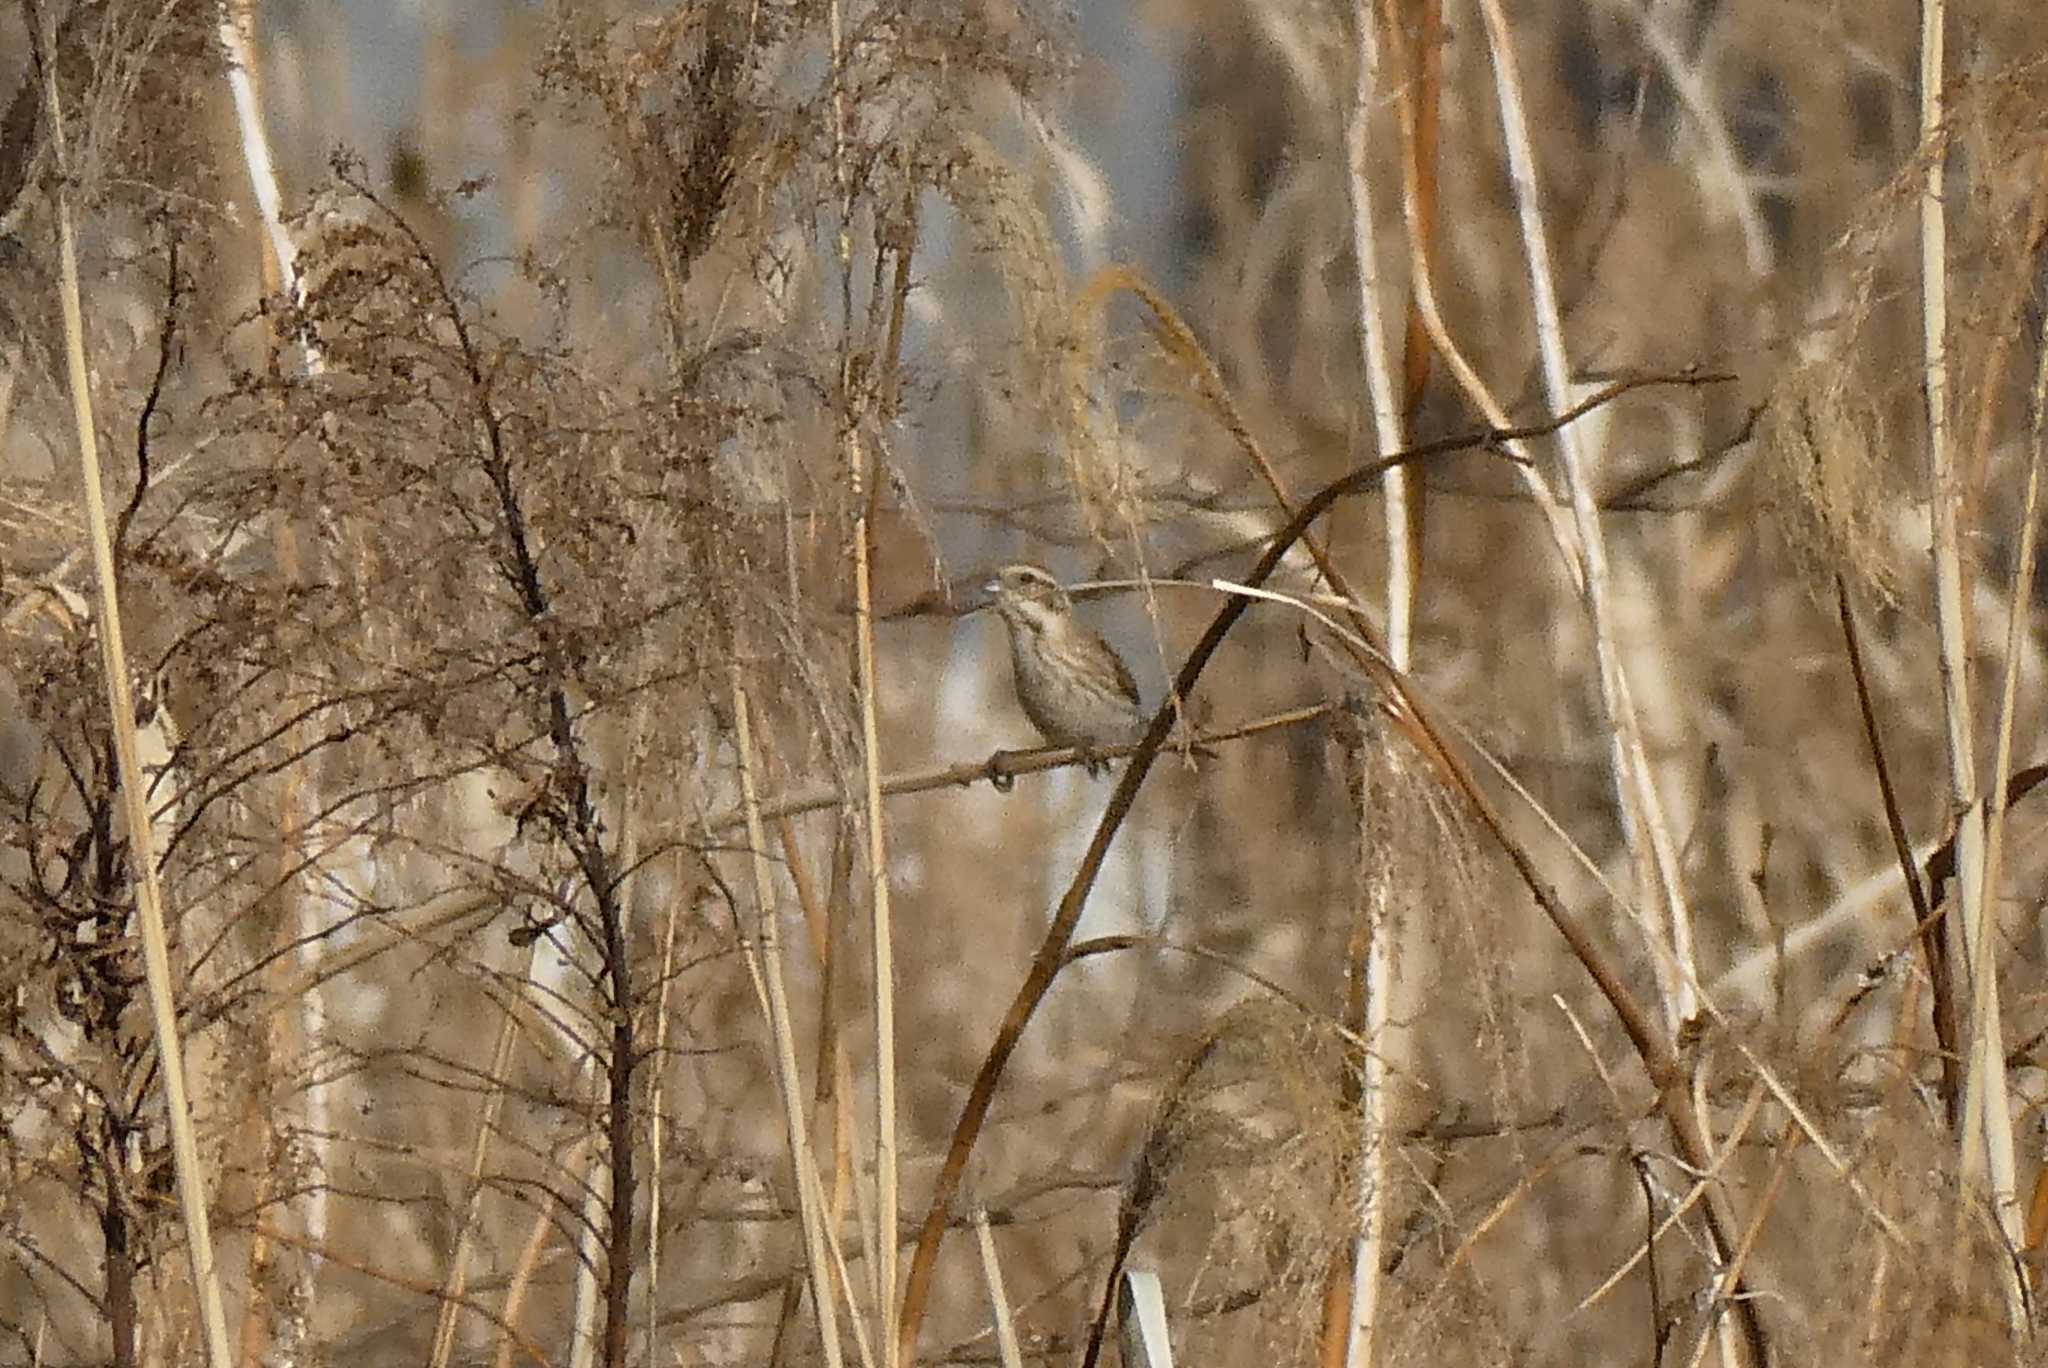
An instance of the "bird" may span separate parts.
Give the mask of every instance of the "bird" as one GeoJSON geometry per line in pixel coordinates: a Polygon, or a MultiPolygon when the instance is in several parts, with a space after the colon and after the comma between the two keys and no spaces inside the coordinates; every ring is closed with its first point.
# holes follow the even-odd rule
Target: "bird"
{"type": "Polygon", "coordinates": [[[1003,566],[984,588],[994,596],[993,608],[1008,629],[1016,700],[1048,745],[1089,751],[1137,740],[1147,723],[1134,679],[1122,658],[1097,632],[1075,618],[1071,596],[1049,572],[1034,564],[1019,563],[1003,566]]]}

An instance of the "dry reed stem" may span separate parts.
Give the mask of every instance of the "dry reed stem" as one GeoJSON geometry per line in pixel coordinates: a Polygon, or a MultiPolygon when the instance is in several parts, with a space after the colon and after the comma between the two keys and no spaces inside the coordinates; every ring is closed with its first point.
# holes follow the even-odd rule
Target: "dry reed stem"
{"type": "Polygon", "coordinates": [[[451,1356],[479,1211],[485,1189],[484,1176],[492,1143],[506,1098],[505,1084],[517,1035],[515,1018],[508,1013],[503,1017],[486,1078],[487,1086],[472,1146],[464,1200],[429,1357],[430,1368],[444,1368],[451,1356]]]}
{"type": "MultiPolygon", "coordinates": [[[[256,1228],[270,1241],[316,1255],[325,1261],[382,1284],[403,1290],[423,1298],[436,1298],[442,1292],[438,1285],[392,1273],[376,1264],[356,1258],[328,1243],[316,1243],[301,1236],[259,1222],[256,1228]]],[[[514,1348],[541,1368],[551,1368],[552,1360],[532,1339],[520,1333],[511,1321],[494,1313],[489,1307],[472,1299],[465,1304],[465,1308],[495,1325],[505,1337],[508,1349],[514,1348]]],[[[544,1217],[539,1224],[543,1230],[550,1228],[544,1217]]]]}
{"type": "MultiPolygon", "coordinates": [[[[776,838],[809,938],[820,984],[817,1006],[818,1032],[814,1053],[813,1112],[811,1125],[819,1126],[826,1111],[833,1111],[832,1195],[825,1208],[827,1226],[836,1228],[843,1214],[850,1153],[846,1125],[839,1120],[839,1108],[847,1094],[851,1067],[837,1029],[837,965],[834,959],[830,908],[822,902],[802,852],[793,820],[787,816],[775,818],[776,838]]],[[[774,769],[772,751],[766,759],[774,769]]]]}
{"type": "Polygon", "coordinates": [[[893,933],[881,787],[881,761],[877,718],[871,560],[871,525],[862,491],[866,474],[866,446],[849,425],[844,437],[857,513],[854,537],[858,695],[864,763],[863,819],[867,835],[875,1032],[875,1080],[873,1104],[876,1175],[874,1202],[882,1235],[876,1242],[876,1338],[886,1346],[893,1323],[898,1199],[898,1146],[896,1120],[895,1006],[893,933]]]}
{"type": "MultiPolygon", "coordinates": [[[[1377,223],[1371,183],[1370,128],[1379,78],[1379,54],[1372,0],[1353,0],[1352,19],[1357,34],[1355,87],[1346,115],[1346,184],[1349,192],[1352,247],[1358,278],[1361,347],[1377,441],[1382,452],[1394,452],[1406,444],[1401,399],[1392,370],[1382,296],[1382,270],[1377,243],[1377,223]]],[[[1411,472],[1399,467],[1389,473],[1383,489],[1388,542],[1387,641],[1388,657],[1397,669],[1409,669],[1419,556],[1410,520],[1411,472]]]]}
{"type": "Polygon", "coordinates": [[[644,1281],[646,1296],[645,1354],[647,1363],[660,1363],[657,1309],[662,1246],[662,1205],[665,1127],[663,1107],[665,1069],[661,1062],[666,1060],[669,1029],[669,999],[675,971],[675,946],[683,906],[680,898],[671,898],[664,922],[662,961],[656,1001],[656,1030],[653,1053],[656,1064],[649,1084],[650,1154],[647,1267],[644,1281]]]}
{"type": "Polygon", "coordinates": [[[990,1298],[992,1319],[998,1350],[998,1358],[1002,1368],[1024,1368],[1009,1299],[1005,1290],[999,1262],[985,1208],[978,1206],[972,1216],[985,1284],[990,1298]]]}
{"type": "Polygon", "coordinates": [[[801,1215],[807,1270],[826,1368],[839,1368],[842,1362],[837,1325],[836,1301],[830,1281],[820,1205],[822,1189],[811,1154],[804,1109],[799,1093],[798,1067],[782,970],[778,914],[757,793],[748,701],[736,665],[731,678],[732,700],[756,896],[758,933],[754,952],[746,958],[765,1006],[772,1039],[772,1052],[801,1215]]]}
{"type": "MultiPolygon", "coordinates": [[[[1382,1292],[1388,1204],[1384,1198],[1391,1149],[1383,1140],[1389,1080],[1384,1050],[1407,1033],[1395,1033],[1394,941],[1407,925],[1392,925],[1383,915],[1368,929],[1365,963],[1353,977],[1363,1001],[1362,1034],[1376,1046],[1362,1058],[1357,1085],[1359,1191],[1358,1238],[1350,1257],[1350,1288],[1343,1361],[1351,1368],[1367,1368],[1375,1362],[1375,1333],[1382,1292]]],[[[1377,20],[1370,0],[1353,0],[1352,17],[1357,36],[1353,98],[1346,114],[1346,184],[1349,192],[1353,251],[1358,279],[1361,346],[1379,451],[1395,451],[1405,445],[1405,431],[1390,361],[1380,288],[1381,274],[1371,182],[1370,127],[1378,79],[1377,20]]],[[[1383,486],[1387,540],[1387,650],[1390,666],[1404,672],[1412,666],[1413,617],[1418,590],[1419,552],[1411,510],[1413,479],[1405,466],[1389,471],[1383,486]]],[[[1325,1342],[1324,1363],[1335,1359],[1335,1343],[1325,1342]]]]}
{"type": "MultiPolygon", "coordinates": [[[[554,1227],[547,1210],[537,1209],[525,1240],[508,1274],[502,1319],[496,1322],[500,1328],[499,1347],[494,1359],[496,1368],[512,1368],[515,1351],[527,1342],[518,1332],[518,1323],[549,1235],[554,1227]]],[[[595,1135],[586,1134],[577,1139],[561,1157],[561,1168],[580,1186],[587,1181],[595,1145],[595,1135]]]]}
{"type": "MultiPolygon", "coordinates": [[[[1506,429],[1506,411],[1451,336],[1437,300],[1425,239],[1416,164],[1418,114],[1410,99],[1400,103],[1404,150],[1403,201],[1414,303],[1429,335],[1462,389],[1495,429],[1506,429]]],[[[1534,460],[1518,445],[1511,444],[1518,473],[1529,490],[1578,592],[1586,594],[1586,566],[1578,532],[1534,460]]],[[[1604,621],[1604,598],[1585,595],[1593,617],[1593,638],[1602,658],[1600,676],[1610,718],[1616,723],[1617,758],[1625,760],[1630,752],[1620,733],[1623,716],[1633,720],[1633,705],[1625,693],[1625,677],[1607,668],[1614,644],[1604,621]],[[1618,682],[1624,693],[1612,690],[1618,682]]],[[[1653,875],[1633,834],[1640,829],[1634,804],[1645,792],[1638,782],[1648,774],[1631,763],[1618,763],[1613,778],[1644,894],[1654,897],[1653,875]]],[[[1653,965],[1658,977],[1668,1030],[1676,1027],[1680,997],[1692,990],[1689,980],[1671,969],[1668,955],[1653,952],[1653,965]]],[[[1675,873],[1671,879],[1657,879],[1670,899],[1677,888],[1675,873]]],[[[1512,135],[1515,124],[1504,107],[1503,120],[1512,135]]],[[[1654,840],[1648,858],[1657,861],[1660,847],[1654,840]]],[[[1652,946],[1661,938],[1646,931],[1652,946]]],[[[1654,784],[1647,791],[1654,801],[1654,784]]]]}
{"type": "MultiPolygon", "coordinates": [[[[1606,713],[1613,728],[1614,785],[1646,898],[1661,888],[1677,973],[1666,986],[1667,1030],[1696,1014],[1697,971],[1690,906],[1685,894],[1678,855],[1642,735],[1640,719],[1616,635],[1610,604],[1605,540],[1577,430],[1568,426],[1556,436],[1576,528],[1579,563],[1575,570],[1590,621],[1606,713]]],[[[1553,410],[1563,409],[1573,393],[1539,192],[1539,185],[1510,26],[1498,0],[1479,0],[1496,79],[1496,92],[1531,292],[1532,313],[1546,390],[1553,410]]]]}
{"type": "MultiPolygon", "coordinates": [[[[1951,935],[1970,974],[1973,992],[1972,1033],[1960,1161],[1964,1191],[1973,1193],[1988,1172],[1988,1199],[1995,1222],[2013,1249],[2023,1241],[2010,1110],[2006,1094],[1988,899],[1995,891],[1985,885],[1984,815],[1976,765],[1959,511],[1962,495],[1950,437],[1949,394],[1945,112],[1945,0],[1921,0],[1920,152],[1925,164],[1919,197],[1922,336],[1939,655],[1952,801],[1959,812],[1957,897],[1962,916],[1951,935]]],[[[2017,1343],[2029,1323],[2024,1290],[2010,1261],[1999,1261],[2010,1333],[2017,1343]]],[[[1957,1207],[1958,1270],[1968,1266],[1961,1254],[1967,1206],[1957,1207]]]]}
{"type": "MultiPolygon", "coordinates": [[[[856,702],[860,718],[865,785],[863,818],[867,835],[875,1049],[873,1104],[875,1135],[874,1204],[881,1237],[871,1245],[875,1340],[888,1352],[894,1320],[897,1257],[898,1167],[893,930],[881,798],[881,761],[876,713],[872,583],[872,503],[875,496],[868,445],[860,438],[862,408],[856,397],[851,339],[854,325],[852,302],[854,187],[848,159],[847,57],[841,0],[827,0],[831,69],[831,168],[840,199],[836,239],[841,309],[838,400],[841,456],[855,517],[852,551],[855,585],[856,653],[856,702]]],[[[876,265],[880,271],[882,256],[878,245],[876,265]]]]}
{"type": "MultiPolygon", "coordinates": [[[[1971,963],[1986,967],[1979,977],[1970,1068],[1967,1096],[1981,1096],[1987,1127],[2002,1119],[2004,1137],[2010,1146],[2010,1110],[2002,1088],[2005,1066],[1995,969],[1991,969],[1996,900],[2006,834],[2019,675],[2030,619],[2031,598],[2037,553],[2043,447],[2048,444],[2048,325],[2037,331],[2037,370],[2032,390],[2027,479],[2022,503],[2020,549],[2012,574],[2005,661],[2000,700],[1979,902],[1983,909],[1971,963]]],[[[1993,1187],[1998,1213],[1999,1225],[2013,1248],[2029,1248],[2029,1223],[2018,1214],[2016,1172],[2012,1188],[1993,1187]]],[[[2048,204],[2048,187],[2044,187],[2035,204],[2048,204]]],[[[1998,1152],[1992,1133],[1987,1130],[1987,1143],[1998,1152]]]]}
{"type": "MultiPolygon", "coordinates": [[[[1412,0],[1416,17],[1414,46],[1407,54],[1396,101],[1414,113],[1413,143],[1401,163],[1413,182],[1416,233],[1424,261],[1434,263],[1437,248],[1441,184],[1438,172],[1445,35],[1441,0],[1412,0]]],[[[1411,418],[1422,406],[1429,375],[1432,340],[1411,288],[1405,313],[1402,412],[1411,418]]],[[[1422,537],[1426,522],[1427,486],[1418,481],[1412,490],[1411,519],[1418,561],[1425,550],[1422,537]]],[[[1385,7],[1398,0],[1377,0],[1386,13],[1385,7]]],[[[1402,47],[1397,41],[1393,47],[1399,56],[1402,47]]]]}
{"type": "MultiPolygon", "coordinates": [[[[815,1053],[814,1126],[826,1108],[834,1112],[831,1198],[820,1201],[823,1226],[849,1306],[858,1307],[854,1289],[847,1276],[839,1236],[849,1188],[864,1209],[861,1218],[862,1249],[872,1249],[876,1235],[871,1206],[857,1196],[868,1189],[852,1182],[852,1156],[858,1145],[857,1127],[851,1103],[853,1092],[851,1065],[844,1041],[839,1037],[836,1018],[836,976],[830,908],[821,902],[801,854],[792,819],[783,816],[775,821],[785,864],[809,933],[823,988],[818,1008],[818,1037],[815,1053]]],[[[835,868],[833,907],[844,903],[846,878],[835,868]]],[[[867,1337],[862,1333],[862,1353],[865,1361],[867,1337]]]]}
{"type": "MultiPolygon", "coordinates": [[[[187,1088],[148,798],[148,781],[139,756],[135,709],[117,593],[117,579],[91,400],[76,250],[67,187],[60,182],[53,193],[58,223],[61,302],[68,376],[97,591],[96,625],[113,732],[154,1037],[160,1063],[181,1208],[185,1222],[193,1285],[212,1368],[229,1368],[232,1357],[210,1229],[205,1176],[201,1169],[187,1088]]],[[[60,178],[69,174],[54,51],[47,50],[38,6],[30,3],[25,12],[44,83],[49,132],[60,178]]]]}
{"type": "MultiPolygon", "coordinates": [[[[1547,483],[1530,467],[1524,471],[1584,599],[1590,621],[1607,715],[1614,728],[1614,787],[1645,899],[1662,890],[1676,972],[1667,968],[1662,955],[1654,955],[1669,1033],[1696,1011],[1698,986],[1691,942],[1691,918],[1679,874],[1677,855],[1642,738],[1632,694],[1614,635],[1606,597],[1604,541],[1573,433],[1566,429],[1559,438],[1577,526],[1568,529],[1547,483]]],[[[1509,25],[1496,0],[1479,0],[1495,72],[1499,111],[1510,163],[1544,373],[1553,408],[1561,407],[1570,390],[1546,241],[1537,198],[1536,176],[1509,25]]],[[[1477,373],[1452,342],[1438,310],[1419,233],[1415,166],[1415,115],[1411,104],[1403,103],[1404,210],[1416,296],[1432,334],[1468,394],[1498,427],[1502,410],[1477,373]]],[[[1716,1208],[1725,1198],[1716,1192],[1707,1201],[1717,1263],[1727,1258],[1726,1232],[1732,1217],[1716,1208]]],[[[1744,1308],[1743,1326],[1751,1357],[1760,1359],[1765,1349],[1755,1315],[1744,1308]]],[[[1692,1144],[1711,1150],[1706,1116],[1693,1114],[1684,1127],[1692,1144]]]]}

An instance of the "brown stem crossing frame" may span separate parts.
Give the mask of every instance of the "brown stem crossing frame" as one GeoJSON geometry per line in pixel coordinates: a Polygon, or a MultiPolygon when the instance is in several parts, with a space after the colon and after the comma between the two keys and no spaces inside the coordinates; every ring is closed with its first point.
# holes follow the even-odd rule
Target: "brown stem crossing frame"
{"type": "MultiPolygon", "coordinates": [[[[1099,825],[985,1057],[955,1127],[914,1250],[904,1291],[894,1364],[909,1368],[930,1296],[938,1252],[948,1226],[948,1216],[1005,1069],[1030,1020],[1062,967],[1067,947],[1111,843],[1174,724],[1173,698],[1188,697],[1222,642],[1254,600],[1240,594],[1222,606],[1190,654],[1111,795],[1099,825]]],[[[1530,861],[1495,818],[1486,822],[1543,908],[1610,1003],[1656,1085],[1683,1159],[1703,1170],[1710,1159],[1704,1132],[1677,1087],[1678,1057],[1603,950],[1541,880],[1530,861]]],[[[1563,413],[1531,425],[1506,429],[1485,428],[1419,445],[1363,465],[1325,486],[1306,502],[1273,539],[1244,583],[1260,586],[1313,523],[1341,499],[1375,488],[1388,469],[1474,449],[1502,450],[1507,442],[1546,436],[1629,391],[1654,386],[1696,386],[1731,381],[1733,375],[1687,372],[1632,376],[1614,382],[1563,413]]],[[[1736,1295],[1733,1306],[1754,1349],[1762,1347],[1761,1329],[1747,1300],[1736,1295]]]]}

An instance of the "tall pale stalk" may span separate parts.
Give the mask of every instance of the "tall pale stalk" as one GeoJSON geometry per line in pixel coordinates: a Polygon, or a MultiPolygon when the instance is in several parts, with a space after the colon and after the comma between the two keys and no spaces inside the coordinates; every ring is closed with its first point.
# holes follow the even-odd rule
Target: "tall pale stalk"
{"type": "Polygon", "coordinates": [[[823,1209],[823,1192],[808,1134],[783,969],[781,939],[757,787],[748,701],[735,666],[731,684],[736,734],[757,904],[757,934],[745,958],[766,1012],[772,1038],[771,1049],[793,1170],[806,1256],[806,1269],[826,1368],[842,1368],[832,1274],[838,1262],[828,1254],[823,1209]]]}
{"type": "Polygon", "coordinates": [[[202,1328],[212,1368],[229,1368],[232,1359],[211,1234],[206,1179],[200,1163],[189,1100],[148,799],[149,781],[140,758],[113,553],[90,392],[75,241],[66,181],[69,170],[53,43],[41,44],[46,114],[60,179],[54,193],[61,265],[60,292],[68,374],[97,591],[96,626],[112,724],[153,1031],[161,1070],[178,1190],[202,1328]]]}
{"type": "Polygon", "coordinates": [[[833,169],[840,195],[837,253],[841,284],[843,342],[840,361],[841,446],[855,518],[853,545],[858,706],[861,724],[873,971],[875,1063],[873,1110],[875,1137],[874,1200],[877,1236],[871,1262],[877,1340],[891,1353],[897,1274],[899,1197],[893,969],[893,928],[881,800],[882,769],[877,726],[871,553],[870,482],[866,448],[860,435],[851,346],[853,315],[851,300],[853,195],[846,141],[844,17],[840,0],[829,0],[828,15],[832,62],[833,169]]]}
{"type": "MultiPolygon", "coordinates": [[[[289,300],[301,297],[296,247],[282,220],[281,197],[266,133],[251,42],[254,18],[251,0],[232,0],[221,5],[218,38],[227,57],[227,80],[237,122],[243,159],[281,290],[289,300]]],[[[301,1142],[314,1181],[305,1183],[295,1210],[311,1247],[318,1249],[328,1231],[329,1184],[320,1179],[328,1171],[334,1088],[325,1070],[316,1070],[303,1091],[300,1107],[301,1142]]],[[[302,894],[288,899],[297,927],[290,934],[302,970],[314,970],[333,930],[332,902],[302,894]]],[[[315,1051],[327,1035],[327,989],[319,983],[289,1003],[300,1047],[315,1051]]],[[[288,862],[303,868],[304,856],[288,848],[304,846],[307,813],[320,805],[307,801],[300,784],[289,786],[283,808],[288,862]]],[[[285,1299],[303,1325],[310,1317],[317,1290],[318,1255],[296,1261],[295,1294],[285,1299]]],[[[277,531],[278,564],[288,576],[298,566],[299,550],[291,519],[283,519],[277,531]]],[[[309,336],[299,336],[307,376],[317,378],[324,373],[324,357],[309,336]]],[[[452,1303],[443,1307],[450,1336],[453,1328],[452,1303]]]]}
{"type": "MultiPolygon", "coordinates": [[[[1666,986],[1666,1028],[1673,1029],[1698,1011],[1691,911],[1684,892],[1677,853],[1643,740],[1640,719],[1620,653],[1610,601],[1605,541],[1578,426],[1570,425],[1557,434],[1579,549],[1578,583],[1590,620],[1606,713],[1612,725],[1616,791],[1637,854],[1639,886],[1651,897],[1661,894],[1674,965],[1666,986]]],[[[1496,93],[1525,254],[1541,367],[1551,412],[1564,412],[1576,400],[1564,347],[1562,321],[1539,198],[1539,182],[1510,28],[1499,0],[1478,0],[1495,72],[1496,93]]]]}
{"type": "MultiPolygon", "coordinates": [[[[1371,1044],[1361,1059],[1358,1106],[1358,1229],[1353,1255],[1346,1361],[1349,1368],[1366,1368],[1373,1363],[1386,1257],[1389,1150],[1386,1140],[1388,1096],[1393,1064],[1407,1056],[1405,1033],[1394,1031],[1393,925],[1385,877],[1372,880],[1365,976],[1365,1039],[1371,1044]]],[[[1402,450],[1406,439],[1382,307],[1381,277],[1371,179],[1370,128],[1379,78],[1379,49],[1372,0],[1357,0],[1352,7],[1356,41],[1354,90],[1344,130],[1353,248],[1357,272],[1360,340],[1380,453],[1402,450]]],[[[1411,668],[1417,556],[1411,535],[1411,470],[1402,465],[1387,472],[1382,488],[1388,548],[1387,651],[1393,668],[1405,672],[1411,668]]]]}
{"type": "MultiPolygon", "coordinates": [[[[1924,374],[1937,628],[1952,805],[1961,815],[1956,840],[1958,878],[1954,886],[1960,917],[1949,920],[1951,943],[1968,969],[1972,996],[1969,1073],[1965,1093],[1960,1161],[1964,1192],[1982,1194],[2010,1248],[2022,1246],[2022,1222],[2016,1199],[2016,1165],[2004,1066],[1991,909],[1993,890],[1986,884],[1985,817],[1975,758],[1960,518],[1963,493],[1950,434],[1947,329],[1944,91],[1945,0],[1921,0],[1920,143],[1925,172],[1919,201],[1924,374]]],[[[2009,1259],[1997,1259],[2011,1329],[2017,1337],[2029,1325],[2026,1294],[2009,1259]]]]}

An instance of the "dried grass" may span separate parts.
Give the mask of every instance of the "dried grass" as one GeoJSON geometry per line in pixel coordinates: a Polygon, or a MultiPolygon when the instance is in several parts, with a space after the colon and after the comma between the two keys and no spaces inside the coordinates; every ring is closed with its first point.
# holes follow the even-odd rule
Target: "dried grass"
{"type": "MultiPolygon", "coordinates": [[[[1940,853],[1952,830],[1926,501],[1954,498],[1960,635],[1981,718],[2011,678],[2010,764],[2023,780],[2042,712],[2020,533],[2041,354],[2043,27],[2024,7],[1951,14],[1945,119],[1917,142],[1916,32],[1902,13],[1729,2],[1678,28],[1621,3],[1510,14],[1529,175],[1516,197],[1481,15],[1446,14],[1435,171],[1402,176],[1407,6],[1323,12],[1181,0],[1133,16],[894,2],[815,5],[718,3],[423,29],[439,117],[400,131],[406,158],[321,157],[356,129],[333,73],[290,60],[326,24],[256,35],[303,297],[269,293],[241,195],[212,13],[109,0],[55,18],[97,424],[132,656],[164,723],[153,802],[202,1158],[249,1346],[357,1362],[491,1356],[825,1363],[815,1303],[833,1298],[843,1357],[886,1357],[880,1243],[906,1237],[1107,788],[1036,757],[989,786],[988,754],[1027,741],[973,587],[1019,553],[1146,591],[1088,605],[1156,698],[1222,600],[1164,585],[1240,575],[1307,495],[1366,463],[1397,417],[1409,443],[1464,429],[1479,391],[1434,366],[1364,367],[1355,253],[1377,247],[1388,356],[1407,274],[1427,258],[1442,333],[1516,423],[1614,372],[1725,367],[1734,384],[1623,393],[1586,433],[1577,530],[1557,537],[1530,491],[1562,480],[1556,435],[1531,432],[1523,472],[1484,449],[1416,465],[1399,537],[1373,498],[1341,500],[1288,587],[1361,599],[1247,612],[1187,702],[1205,727],[1287,713],[1145,781],[1078,917],[1086,957],[1055,966],[973,1133],[942,1232],[986,1211],[983,1272],[963,1236],[930,1263],[917,1358],[987,1362],[994,1275],[1025,1363],[1082,1351],[1118,1246],[1159,1274],[1180,1360],[1220,1366],[1327,1355],[1344,1316],[1369,1137],[1385,1172],[1373,1363],[1694,1362],[1718,1355],[1735,1263],[1772,1363],[2033,1362],[2006,1327],[2007,1238],[1964,1189],[1929,1013],[1937,989],[1898,881],[1832,593],[1846,579],[1907,844],[1940,853]],[[1917,217],[1931,168],[1944,165],[1954,490],[1929,489],[1917,217]],[[1625,664],[1693,933],[1688,970],[1615,783],[1609,646],[1625,664]],[[1400,686],[1374,657],[1382,566],[1412,533],[1413,659],[1400,686]],[[1598,524],[1614,609],[1596,634],[1559,552],[1598,524]],[[787,1002],[764,1015],[749,976],[775,908],[807,921],[778,939],[787,1002]],[[1630,1021],[1589,970],[1644,1003],[1702,988],[1697,1017],[1630,1021]],[[1346,125],[1349,63],[1369,35],[1388,65],[1346,125]],[[1385,1090],[1360,1129],[1361,1034],[1378,1031],[1385,1090]],[[874,875],[885,878],[895,971],[872,964],[874,875]],[[894,1013],[897,1090],[877,1089],[876,1021],[894,1013]],[[1367,1003],[1360,929],[1397,927],[1367,1003]],[[1128,72],[1179,71],[1158,118],[1128,72]],[[886,848],[861,826],[871,758],[886,848]],[[280,1029],[317,983],[326,1021],[280,1029]]],[[[0,88],[0,1004],[0,1361],[104,1360],[133,1316],[143,1359],[196,1357],[156,1056],[146,1043],[121,801],[71,468],[47,131],[0,88]]],[[[2035,797],[2016,798],[1987,900],[2022,1203],[2039,1177],[2024,1139],[2048,1098],[2035,797]]]]}

